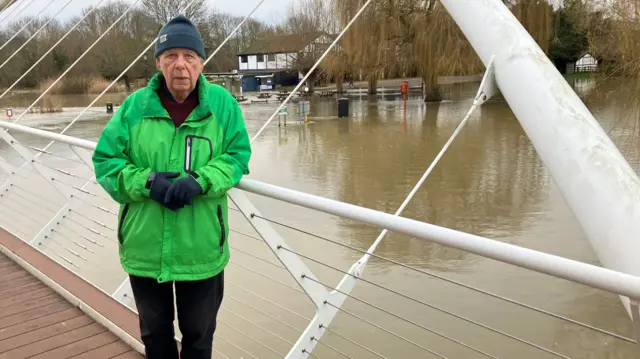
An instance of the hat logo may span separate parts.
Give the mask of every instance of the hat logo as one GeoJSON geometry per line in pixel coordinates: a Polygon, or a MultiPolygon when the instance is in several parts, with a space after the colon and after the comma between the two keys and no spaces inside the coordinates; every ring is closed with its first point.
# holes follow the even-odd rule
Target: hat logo
{"type": "Polygon", "coordinates": [[[167,41],[167,35],[165,34],[163,35],[161,35],[160,38],[160,43],[163,43],[167,41]]]}

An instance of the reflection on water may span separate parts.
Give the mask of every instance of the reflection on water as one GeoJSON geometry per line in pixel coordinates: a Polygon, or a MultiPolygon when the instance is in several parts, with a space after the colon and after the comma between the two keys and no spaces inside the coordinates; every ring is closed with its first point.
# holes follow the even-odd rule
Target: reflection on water
{"type": "MultiPolygon", "coordinates": [[[[457,126],[471,104],[477,84],[448,88],[446,103],[426,105],[416,98],[409,98],[405,107],[398,97],[352,98],[350,103],[352,116],[349,120],[320,120],[306,124],[298,122],[291,104],[287,126],[278,126],[277,118],[255,143],[250,178],[390,213],[394,213],[457,126]]],[[[403,216],[582,261],[597,264],[595,255],[526,135],[506,104],[497,98],[476,112],[404,212],[403,216]]],[[[561,314],[589,324],[629,336],[633,335],[631,324],[616,296],[424,241],[392,233],[380,245],[377,254],[561,314]]],[[[364,277],[424,301],[447,309],[575,358],[634,358],[632,346],[434,279],[406,268],[373,258],[364,277]]],[[[541,358],[553,357],[531,347],[429,309],[361,282],[353,294],[500,357],[541,358]]],[[[575,82],[576,90],[636,170],[640,156],[636,129],[637,109],[630,106],[621,83],[611,81],[594,86],[592,81],[575,82]]],[[[252,195],[252,199],[266,217],[365,250],[377,237],[379,229],[252,195]]],[[[349,300],[345,308],[453,358],[475,358],[480,356],[444,340],[349,300]]],[[[424,358],[424,352],[414,347],[400,346],[395,338],[340,314],[335,329],[391,358],[424,358]]],[[[307,235],[275,225],[286,240],[301,253],[346,271],[361,254],[307,235]]],[[[242,104],[250,134],[255,133],[276,108],[275,104],[242,104]]],[[[67,134],[95,141],[107,118],[102,116],[76,124],[67,134]]],[[[313,99],[311,106],[312,117],[337,115],[336,99],[313,99]]],[[[311,269],[326,283],[337,284],[341,274],[308,261],[311,269]]],[[[361,358],[376,357],[346,346],[344,341],[329,337],[328,342],[361,358]]],[[[248,228],[240,217],[231,213],[232,226],[248,228]]],[[[320,357],[339,357],[333,352],[319,348],[320,357]]],[[[249,275],[233,269],[230,279],[249,275]]],[[[263,281],[253,278],[250,285],[263,286],[263,281]]],[[[65,122],[54,126],[63,129],[65,122]]]]}

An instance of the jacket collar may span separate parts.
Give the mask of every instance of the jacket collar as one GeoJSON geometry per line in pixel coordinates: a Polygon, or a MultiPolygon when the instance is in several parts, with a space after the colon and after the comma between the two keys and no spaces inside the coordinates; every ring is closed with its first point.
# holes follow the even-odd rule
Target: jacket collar
{"type": "MultiPolygon", "coordinates": [[[[143,108],[141,110],[143,117],[163,118],[170,119],[169,115],[162,105],[159,97],[156,91],[161,90],[164,78],[161,72],[157,72],[150,80],[145,89],[145,99],[143,108]]],[[[209,101],[208,86],[208,82],[203,74],[199,74],[197,86],[195,91],[198,91],[199,104],[185,122],[186,123],[200,120],[210,115],[211,111],[209,101]]]]}

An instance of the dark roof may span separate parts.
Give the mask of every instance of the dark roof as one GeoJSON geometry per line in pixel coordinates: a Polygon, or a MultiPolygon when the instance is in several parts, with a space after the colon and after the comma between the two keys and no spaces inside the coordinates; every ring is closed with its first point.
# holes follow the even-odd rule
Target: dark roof
{"type": "Polygon", "coordinates": [[[324,34],[323,32],[307,32],[309,33],[286,35],[264,35],[260,38],[255,40],[246,48],[237,55],[244,55],[282,53],[290,53],[299,51],[318,37],[324,34]]]}

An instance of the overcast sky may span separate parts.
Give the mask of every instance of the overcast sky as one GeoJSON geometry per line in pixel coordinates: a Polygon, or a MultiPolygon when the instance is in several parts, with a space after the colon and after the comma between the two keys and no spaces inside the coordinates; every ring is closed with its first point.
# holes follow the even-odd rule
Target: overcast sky
{"type": "MultiPolygon", "coordinates": [[[[285,14],[290,5],[295,0],[266,0],[253,17],[272,23],[279,22],[280,18],[285,14]]],[[[247,15],[260,0],[208,0],[209,6],[218,9],[219,11],[231,13],[235,15],[247,15]]],[[[11,18],[21,12],[20,18],[26,14],[33,15],[38,14],[43,8],[49,4],[52,0],[20,0],[13,6],[18,8],[12,12],[11,18]]],[[[56,17],[59,19],[67,19],[72,16],[80,13],[81,9],[97,3],[101,0],[72,0],[70,4],[56,17]]],[[[52,4],[45,10],[44,14],[53,15],[70,0],[53,0],[52,4]]],[[[109,2],[109,0],[105,0],[103,4],[109,2]]]]}

